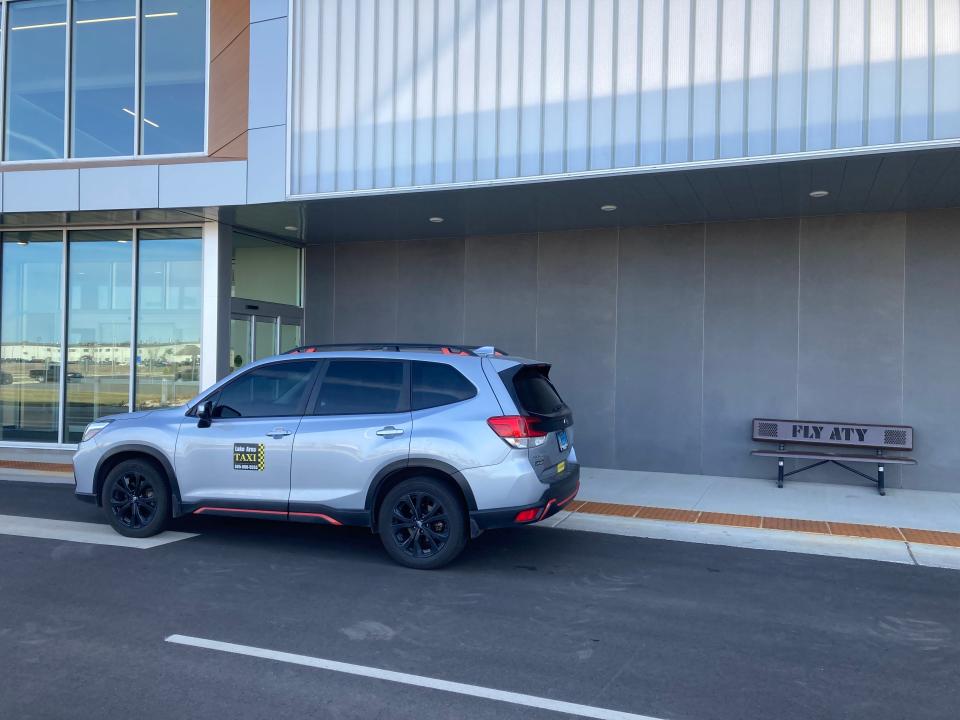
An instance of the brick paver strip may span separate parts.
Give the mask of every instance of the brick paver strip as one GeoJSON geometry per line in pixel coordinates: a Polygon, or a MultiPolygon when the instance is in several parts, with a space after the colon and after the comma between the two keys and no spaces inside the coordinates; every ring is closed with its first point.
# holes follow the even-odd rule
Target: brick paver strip
{"type": "Polygon", "coordinates": [[[750,527],[757,528],[761,527],[761,518],[756,516],[737,514],[710,512],[701,512],[697,521],[700,524],[710,524],[743,527],[750,527]]]}
{"type": "Polygon", "coordinates": [[[941,545],[956,547],[960,547],[960,533],[902,528],[900,530],[907,541],[926,544],[941,545]]]}
{"type": "Polygon", "coordinates": [[[903,540],[902,536],[897,528],[892,527],[845,523],[828,522],[827,524],[832,535],[866,538],[873,539],[898,540],[903,540]]]}
{"type": "Polygon", "coordinates": [[[638,518],[682,522],[695,523],[700,513],[697,511],[647,506],[638,506],[637,511],[634,517],[638,518]]]}
{"type": "Polygon", "coordinates": [[[782,530],[825,534],[829,534],[829,528],[827,523],[822,521],[814,521],[790,518],[768,517],[762,517],[762,528],[767,529],[782,530]]]}
{"type": "Polygon", "coordinates": [[[574,501],[566,509],[570,511],[644,519],[757,528],[806,532],[819,534],[912,542],[960,548],[960,533],[880,526],[787,518],[768,517],[667,508],[586,501],[574,501]]]}
{"type": "Polygon", "coordinates": [[[626,505],[611,503],[603,503],[587,501],[580,506],[577,511],[582,512],[596,514],[629,517],[633,517],[636,511],[636,506],[626,505]]]}
{"type": "Polygon", "coordinates": [[[33,470],[51,472],[72,473],[73,469],[71,464],[44,462],[20,461],[12,460],[0,460],[0,468],[33,470]]]}

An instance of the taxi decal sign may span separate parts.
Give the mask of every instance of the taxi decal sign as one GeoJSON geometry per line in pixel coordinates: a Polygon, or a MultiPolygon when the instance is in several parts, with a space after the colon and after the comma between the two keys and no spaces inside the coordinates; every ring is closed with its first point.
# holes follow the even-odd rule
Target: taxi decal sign
{"type": "Polygon", "coordinates": [[[264,471],[264,445],[261,443],[235,443],[233,447],[233,466],[234,470],[264,471]]]}

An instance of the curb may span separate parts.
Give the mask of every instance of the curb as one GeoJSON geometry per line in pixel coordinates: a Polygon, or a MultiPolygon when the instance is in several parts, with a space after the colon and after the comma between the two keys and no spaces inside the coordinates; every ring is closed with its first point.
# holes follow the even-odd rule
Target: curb
{"type": "Polygon", "coordinates": [[[680,509],[575,500],[565,508],[569,512],[685,523],[809,533],[819,535],[888,540],[948,547],[960,548],[960,533],[909,528],[827,521],[747,515],[680,509]]]}

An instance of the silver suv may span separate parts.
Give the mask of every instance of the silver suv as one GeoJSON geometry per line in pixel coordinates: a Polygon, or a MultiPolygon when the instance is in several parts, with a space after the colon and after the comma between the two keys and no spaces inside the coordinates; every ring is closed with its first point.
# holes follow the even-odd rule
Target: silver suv
{"type": "Polygon", "coordinates": [[[456,558],[470,538],[486,529],[539,522],[569,504],[579,490],[579,467],[573,447],[572,414],[549,379],[550,364],[509,356],[493,347],[378,345],[307,346],[251,364],[214,385],[183,407],[107,416],[88,425],[73,460],[77,497],[102,506],[111,525],[124,536],[145,537],[161,532],[171,518],[188,514],[236,516],[369,527],[379,534],[390,557],[414,568],[437,568],[456,558]]]}

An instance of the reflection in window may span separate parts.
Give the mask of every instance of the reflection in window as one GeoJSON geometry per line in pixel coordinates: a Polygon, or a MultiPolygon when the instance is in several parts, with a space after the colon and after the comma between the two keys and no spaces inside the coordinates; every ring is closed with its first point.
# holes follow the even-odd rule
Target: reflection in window
{"type": "Polygon", "coordinates": [[[61,335],[62,233],[58,231],[4,232],[3,239],[2,297],[0,305],[0,440],[56,442],[59,405],[59,375],[61,359],[61,335]]]}
{"type": "Polygon", "coordinates": [[[96,231],[77,231],[69,233],[66,395],[64,442],[78,442],[87,423],[104,415],[129,411],[131,319],[132,230],[101,230],[96,231]]]}
{"type": "Polygon", "coordinates": [[[142,152],[148,154],[202,152],[204,148],[205,98],[206,4],[197,0],[142,0],[142,101],[143,105],[142,152]]]}
{"type": "Polygon", "coordinates": [[[76,157],[101,157],[133,154],[135,118],[136,0],[73,0],[72,155],[76,157]]]}
{"type": "Polygon", "coordinates": [[[199,376],[201,337],[201,242],[198,229],[141,230],[139,237],[138,299],[136,368],[136,408],[143,409],[181,405],[199,392],[199,376]]]}
{"type": "Polygon", "coordinates": [[[8,4],[7,69],[5,104],[5,160],[26,160],[60,158],[64,156],[65,61],[66,57],[66,0],[32,0],[28,2],[17,2],[8,4]]]}

